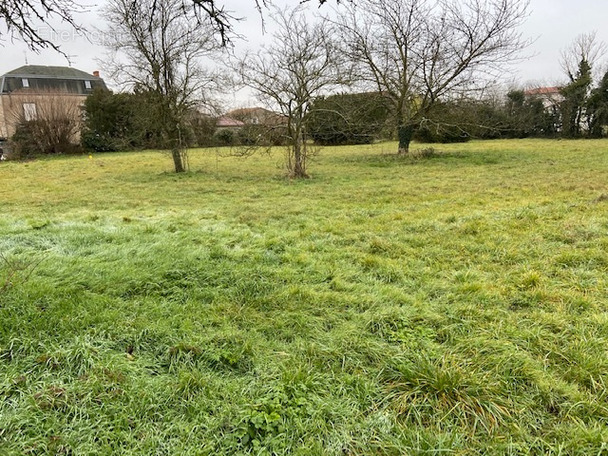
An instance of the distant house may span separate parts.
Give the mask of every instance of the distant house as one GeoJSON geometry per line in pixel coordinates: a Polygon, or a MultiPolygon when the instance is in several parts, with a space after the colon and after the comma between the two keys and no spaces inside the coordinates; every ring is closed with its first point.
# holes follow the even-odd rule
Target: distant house
{"type": "MultiPolygon", "coordinates": [[[[90,74],[72,67],[26,65],[6,73],[0,77],[0,141],[5,141],[13,135],[19,122],[23,120],[27,121],[36,119],[42,106],[50,104],[57,104],[57,99],[63,103],[77,107],[81,106],[86,98],[90,94],[97,88],[108,89],[97,71],[90,74]]],[[[76,115],[80,115],[78,109],[71,109],[76,115]]]]}
{"type": "Polygon", "coordinates": [[[253,108],[241,108],[228,112],[227,114],[216,119],[216,137],[221,145],[232,145],[238,143],[248,145],[281,145],[284,141],[284,131],[287,121],[285,117],[264,108],[258,107],[253,108]]]}
{"type": "Polygon", "coordinates": [[[216,128],[219,130],[238,130],[244,126],[245,126],[245,123],[239,120],[233,118],[229,116],[220,116],[216,121],[216,128]]]}
{"type": "Polygon", "coordinates": [[[544,110],[553,120],[551,130],[555,132],[559,132],[562,131],[562,123],[560,106],[564,100],[564,96],[562,95],[560,87],[538,87],[523,91],[525,96],[529,100],[539,100],[542,104],[544,110]]]}
{"type": "Polygon", "coordinates": [[[242,108],[231,111],[226,115],[231,118],[236,119],[246,125],[260,125],[272,127],[273,126],[282,125],[286,123],[285,117],[274,112],[261,107],[254,107],[252,108],[242,108]]]}
{"type": "Polygon", "coordinates": [[[524,91],[524,95],[529,98],[535,98],[541,100],[546,111],[552,111],[565,99],[561,93],[561,87],[537,87],[524,91]]]}

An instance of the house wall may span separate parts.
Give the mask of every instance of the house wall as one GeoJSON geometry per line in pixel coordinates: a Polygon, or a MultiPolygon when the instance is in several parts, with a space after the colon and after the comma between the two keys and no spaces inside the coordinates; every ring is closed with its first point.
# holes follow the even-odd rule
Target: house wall
{"type": "Polygon", "coordinates": [[[14,92],[7,94],[1,94],[0,113],[0,136],[8,139],[14,134],[18,124],[24,115],[24,104],[31,103],[36,105],[38,117],[44,117],[45,113],[52,112],[57,112],[63,110],[73,116],[80,122],[82,115],[81,107],[88,96],[86,95],[53,93],[32,93],[14,92]]]}
{"type": "Polygon", "coordinates": [[[1,98],[0,99],[0,139],[4,140],[8,139],[7,129],[5,116],[4,101],[3,97],[1,98]]]}

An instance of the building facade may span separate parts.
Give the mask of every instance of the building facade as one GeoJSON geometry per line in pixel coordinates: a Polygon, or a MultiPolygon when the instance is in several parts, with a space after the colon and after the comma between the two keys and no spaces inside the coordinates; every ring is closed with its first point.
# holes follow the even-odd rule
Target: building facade
{"type": "Polygon", "coordinates": [[[26,65],[9,72],[0,77],[0,141],[6,141],[14,134],[19,122],[35,120],[50,113],[58,114],[61,109],[70,115],[81,117],[81,108],[87,96],[98,88],[108,90],[98,71],[91,74],[70,67],[26,65]]]}

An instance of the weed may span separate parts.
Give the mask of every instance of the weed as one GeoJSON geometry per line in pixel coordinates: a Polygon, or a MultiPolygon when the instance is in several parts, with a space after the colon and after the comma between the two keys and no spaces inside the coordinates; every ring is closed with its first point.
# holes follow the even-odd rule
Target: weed
{"type": "Polygon", "coordinates": [[[30,277],[42,260],[25,260],[8,256],[1,252],[0,253],[0,296],[10,288],[17,284],[26,282],[30,277]]]}
{"type": "Polygon", "coordinates": [[[439,154],[433,147],[424,147],[426,148],[421,148],[413,149],[409,154],[410,157],[414,159],[426,159],[430,158],[435,157],[439,154]]]}

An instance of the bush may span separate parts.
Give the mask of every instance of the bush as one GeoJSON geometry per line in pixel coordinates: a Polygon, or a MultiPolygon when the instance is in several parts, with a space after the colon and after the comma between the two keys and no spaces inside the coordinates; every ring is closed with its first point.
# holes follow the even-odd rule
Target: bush
{"type": "Polygon", "coordinates": [[[236,136],[234,130],[224,129],[216,132],[214,136],[213,135],[214,140],[214,144],[221,146],[232,146],[236,144],[236,136]]]}
{"type": "Polygon", "coordinates": [[[484,139],[511,138],[521,138],[533,136],[553,136],[556,130],[557,118],[555,113],[546,110],[540,99],[526,96],[524,91],[510,91],[505,103],[494,99],[480,100],[462,100],[437,103],[427,115],[427,119],[423,120],[416,132],[415,139],[425,142],[434,143],[464,142],[471,138],[484,139]]]}
{"type": "Polygon", "coordinates": [[[311,108],[311,119],[309,123],[309,133],[315,143],[323,145],[368,144],[381,137],[386,125],[389,111],[385,97],[377,93],[363,93],[361,94],[340,94],[327,97],[320,97],[315,100],[311,108]]]}
{"type": "Polygon", "coordinates": [[[214,142],[214,136],[216,132],[216,119],[210,116],[199,115],[193,115],[190,122],[192,133],[192,140],[198,147],[212,146],[214,142]]]}
{"type": "Polygon", "coordinates": [[[36,140],[32,131],[27,124],[20,124],[16,126],[16,131],[10,140],[11,157],[18,159],[26,159],[40,153],[36,140]]]}
{"type": "Polygon", "coordinates": [[[257,124],[249,124],[242,127],[238,132],[237,140],[240,145],[247,146],[280,146],[286,144],[286,127],[281,125],[272,126],[257,124]]]}
{"type": "Polygon", "coordinates": [[[412,150],[409,154],[410,158],[419,159],[426,159],[435,157],[440,154],[432,147],[428,147],[426,148],[416,149],[412,150]]]}
{"type": "Polygon", "coordinates": [[[442,125],[442,124],[426,122],[421,125],[415,133],[414,138],[420,142],[431,143],[450,143],[465,142],[470,140],[470,135],[463,128],[452,125],[442,125]]]}
{"type": "MultiPolygon", "coordinates": [[[[119,93],[115,94],[106,90],[95,90],[86,100],[84,105],[85,119],[81,137],[81,144],[85,149],[100,152],[105,152],[121,150],[134,150],[148,148],[164,148],[161,122],[158,113],[158,105],[153,95],[147,92],[127,93],[119,93]]],[[[192,137],[193,133],[187,130],[184,135],[189,141],[192,137]]]]}
{"type": "Polygon", "coordinates": [[[16,131],[11,138],[10,145],[12,151],[11,155],[15,158],[22,159],[41,154],[61,154],[77,153],[82,150],[74,140],[75,134],[71,119],[57,120],[59,119],[50,120],[39,119],[30,121],[23,121],[17,125],[16,131]]]}
{"type": "Polygon", "coordinates": [[[81,139],[81,143],[84,149],[97,152],[108,152],[117,151],[121,149],[118,145],[118,141],[106,133],[100,133],[88,130],[82,131],[81,139]]]}
{"type": "Polygon", "coordinates": [[[479,114],[478,106],[471,103],[466,104],[463,102],[441,102],[435,104],[432,110],[426,113],[426,117],[420,124],[414,134],[414,139],[421,142],[430,143],[447,143],[466,142],[477,132],[476,127],[488,121],[489,117],[482,119],[479,114]]]}

